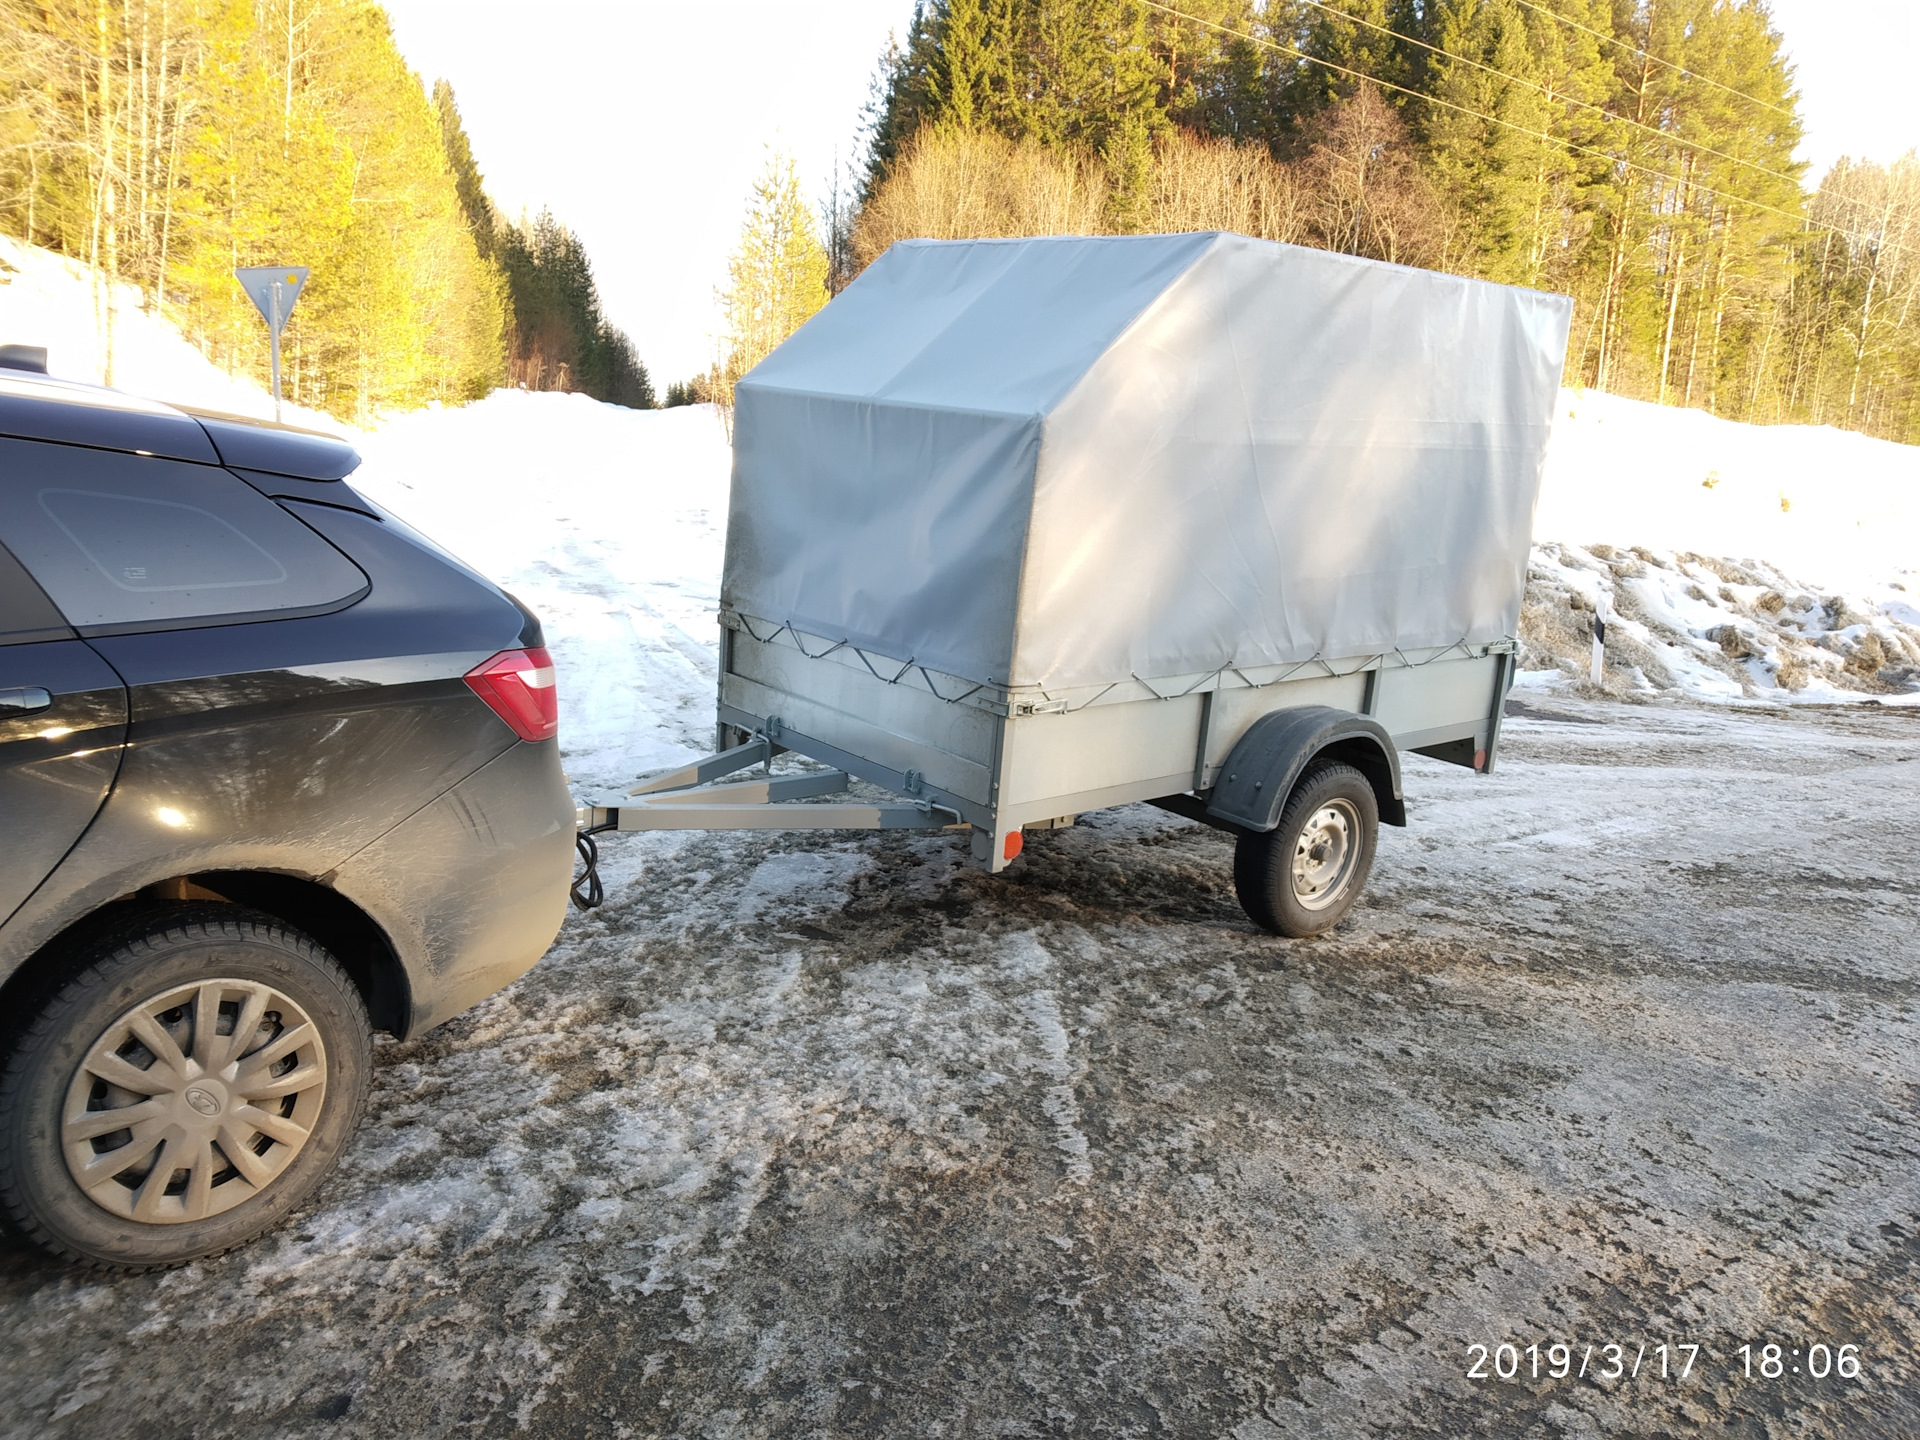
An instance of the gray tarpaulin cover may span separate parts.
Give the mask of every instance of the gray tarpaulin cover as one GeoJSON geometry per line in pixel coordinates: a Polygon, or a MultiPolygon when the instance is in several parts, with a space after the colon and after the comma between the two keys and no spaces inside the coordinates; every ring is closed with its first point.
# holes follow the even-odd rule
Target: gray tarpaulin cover
{"type": "Polygon", "coordinates": [[[1572,309],[1566,298],[1231,235],[1195,235],[898,243],[738,384],[723,602],[746,615],[977,681],[1052,689],[1499,639],[1515,633],[1537,493],[1572,309]]]}

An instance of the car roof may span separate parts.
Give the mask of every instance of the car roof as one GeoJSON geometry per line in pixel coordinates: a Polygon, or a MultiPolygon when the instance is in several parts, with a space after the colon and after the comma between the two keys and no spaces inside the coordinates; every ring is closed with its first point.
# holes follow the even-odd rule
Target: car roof
{"type": "Polygon", "coordinates": [[[187,405],[168,404],[101,386],[51,377],[38,372],[0,367],[0,435],[80,445],[267,472],[310,480],[337,480],[354,471],[361,459],[347,441],[323,433],[187,405]]]}

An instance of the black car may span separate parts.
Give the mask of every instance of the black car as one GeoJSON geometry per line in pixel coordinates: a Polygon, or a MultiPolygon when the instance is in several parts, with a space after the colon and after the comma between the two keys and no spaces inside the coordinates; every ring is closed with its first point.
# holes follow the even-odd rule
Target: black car
{"type": "Polygon", "coordinates": [[[521,975],[552,943],[567,903],[576,818],[559,762],[554,677],[537,619],[509,595],[355,492],[345,481],[359,456],[336,437],[161,405],[35,373],[36,354],[0,349],[0,1215],[34,1241],[68,1259],[128,1269],[173,1264],[225,1250],[276,1224],[313,1193],[352,1136],[368,1095],[373,1030],[406,1037],[453,1016],[521,975]]]}

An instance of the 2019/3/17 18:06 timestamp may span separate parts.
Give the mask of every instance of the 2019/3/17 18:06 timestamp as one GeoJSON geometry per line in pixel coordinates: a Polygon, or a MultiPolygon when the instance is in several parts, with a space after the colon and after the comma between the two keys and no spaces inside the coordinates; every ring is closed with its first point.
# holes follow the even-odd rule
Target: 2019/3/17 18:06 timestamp
{"type": "MultiPolygon", "coordinates": [[[[1606,1381],[1650,1379],[1685,1381],[1691,1375],[1703,1346],[1696,1344],[1639,1344],[1631,1349],[1621,1344],[1530,1344],[1522,1348],[1509,1342],[1491,1346],[1476,1343],[1466,1346],[1469,1363],[1464,1375],[1470,1380],[1587,1379],[1606,1381]]],[[[1740,1362],[1736,1374],[1743,1379],[1768,1381],[1797,1378],[1856,1380],[1861,1374],[1860,1347],[1856,1344],[1831,1345],[1822,1343],[1786,1348],[1772,1342],[1756,1347],[1749,1342],[1731,1353],[1740,1362]]]]}

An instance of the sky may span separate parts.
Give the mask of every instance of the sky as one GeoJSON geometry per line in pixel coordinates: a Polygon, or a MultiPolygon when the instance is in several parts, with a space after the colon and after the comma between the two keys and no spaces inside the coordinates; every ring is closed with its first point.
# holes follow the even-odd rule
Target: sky
{"type": "MultiPolygon", "coordinates": [[[[575,0],[546,0],[534,10],[503,0],[385,0],[401,51],[428,84],[444,76],[453,86],[490,193],[510,214],[549,208],[585,242],[610,321],[627,331],[660,388],[704,370],[714,355],[719,318],[715,294],[738,236],[751,184],[775,149],[793,155],[813,199],[823,197],[835,165],[853,155],[869,87],[890,32],[904,38],[913,0],[575,0]]],[[[1841,153],[1886,162],[1920,143],[1920,106],[1912,99],[1910,61],[1920,44],[1920,0],[1772,0],[1771,7],[1796,68],[1807,135],[1801,153],[1814,180],[1841,153]]]]}
{"type": "Polygon", "coordinates": [[[1920,144],[1920,104],[1914,97],[1911,60],[1920,44],[1920,5],[1914,0],[1771,0],[1770,8],[1795,69],[1807,135],[1797,157],[1810,163],[1808,179],[1813,184],[1834,160],[1845,154],[1886,164],[1920,144]]]}
{"type": "Polygon", "coordinates": [[[510,214],[548,208],[584,241],[609,319],[628,333],[659,389],[707,369],[720,323],[715,297],[743,222],[750,187],[774,148],[792,154],[812,200],[823,198],[838,153],[844,162],[855,148],[862,107],[891,31],[905,38],[913,0],[622,0],[544,0],[531,10],[518,0],[385,0],[401,52],[429,87],[442,76],[452,83],[488,192],[510,214]]]}

